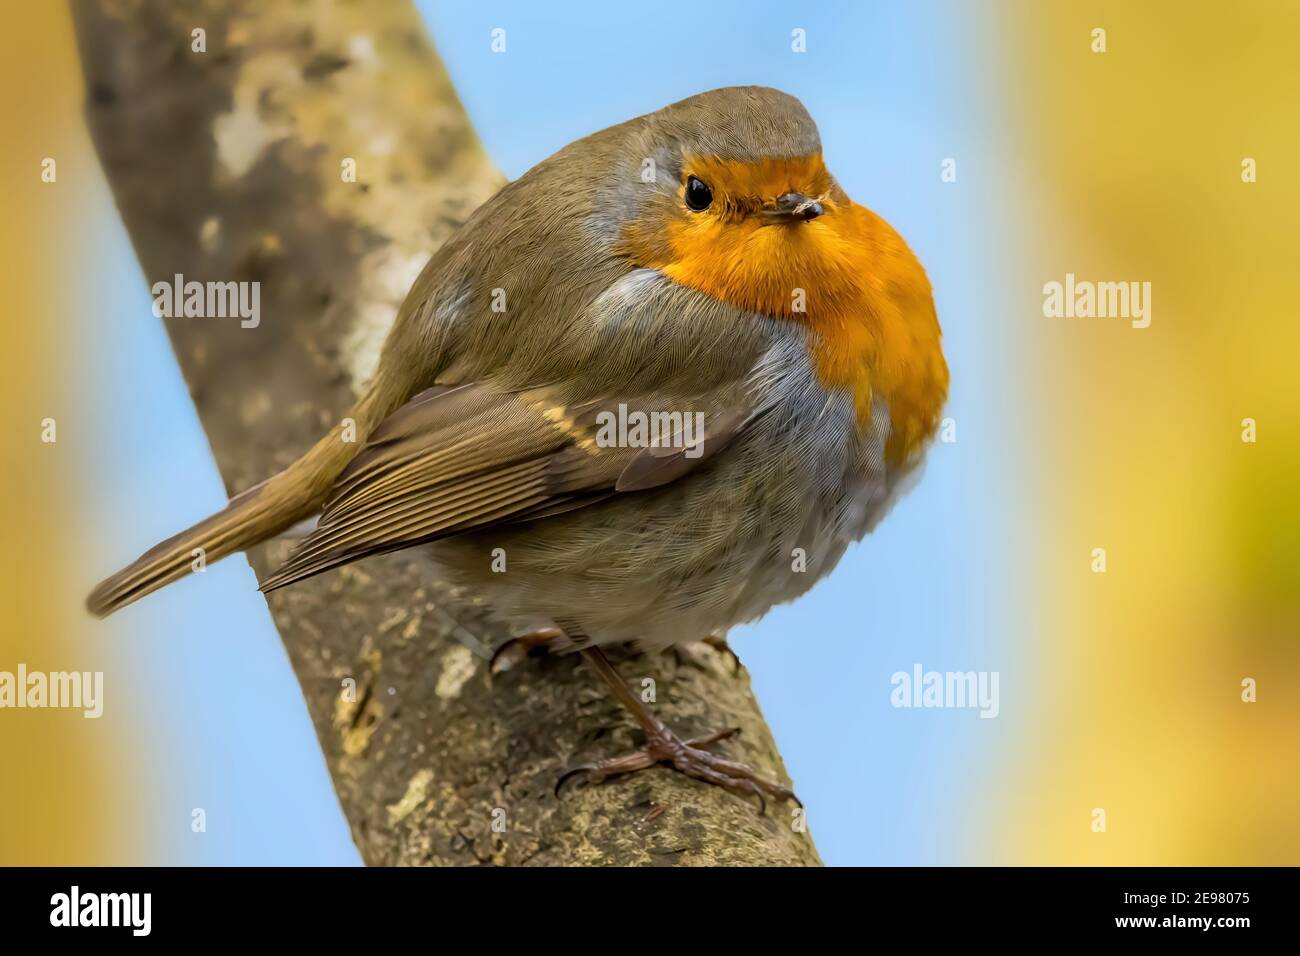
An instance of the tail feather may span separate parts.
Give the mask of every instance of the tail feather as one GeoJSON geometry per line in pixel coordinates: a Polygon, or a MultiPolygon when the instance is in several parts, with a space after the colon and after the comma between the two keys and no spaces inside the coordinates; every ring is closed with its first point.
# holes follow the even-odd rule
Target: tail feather
{"type": "Polygon", "coordinates": [[[90,612],[101,618],[190,573],[201,558],[204,565],[269,539],[318,511],[336,477],[359,451],[366,436],[390,412],[406,400],[405,390],[377,380],[349,414],[355,423],[356,441],[345,441],[343,425],[339,425],[284,471],[231,499],[224,509],[152,548],[135,561],[99,584],[90,594],[85,604],[90,612]]]}

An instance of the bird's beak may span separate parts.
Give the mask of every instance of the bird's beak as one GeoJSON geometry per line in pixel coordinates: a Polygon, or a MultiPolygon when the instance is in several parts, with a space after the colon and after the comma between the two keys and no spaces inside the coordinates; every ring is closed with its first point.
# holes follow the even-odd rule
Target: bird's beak
{"type": "Polygon", "coordinates": [[[764,216],[769,224],[806,222],[817,218],[824,214],[826,210],[822,203],[801,193],[792,192],[781,195],[772,203],[765,206],[762,211],[764,216]]]}

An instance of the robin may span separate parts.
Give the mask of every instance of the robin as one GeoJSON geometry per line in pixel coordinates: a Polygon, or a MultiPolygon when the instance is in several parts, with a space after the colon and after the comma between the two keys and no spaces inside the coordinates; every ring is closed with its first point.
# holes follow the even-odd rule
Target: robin
{"type": "Polygon", "coordinates": [[[363,441],[348,441],[340,424],[286,470],[231,500],[225,509],[157,546],[94,589],[87,607],[103,616],[189,573],[196,547],[212,561],[270,538],[314,515],[316,527],[260,589],[269,591],[370,555],[417,547],[433,558],[433,573],[478,595],[520,636],[555,650],[579,650],[645,730],[646,749],[584,768],[593,781],[665,762],[695,778],[736,791],[793,798],[791,790],[707,749],[726,733],[680,739],[630,690],[600,648],[625,641],[653,649],[725,631],[807,591],[879,520],[919,466],[946,399],[948,374],[929,282],[914,253],[887,222],[849,198],[824,165],[818,129],[799,100],[771,88],[737,87],[705,92],[573,142],[502,189],[433,255],[408,294],[386,341],[377,373],[347,417],[363,441]]]}

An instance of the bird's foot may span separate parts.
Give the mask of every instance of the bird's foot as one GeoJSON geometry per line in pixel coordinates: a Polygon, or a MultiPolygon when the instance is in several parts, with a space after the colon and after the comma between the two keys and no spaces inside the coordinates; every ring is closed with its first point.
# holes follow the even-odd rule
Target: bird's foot
{"type": "Polygon", "coordinates": [[[767,795],[802,805],[792,790],[765,777],[747,765],[719,756],[703,748],[740,733],[740,727],[735,727],[694,738],[683,740],[661,723],[656,730],[647,735],[646,748],[619,757],[609,758],[574,768],[565,773],[556,784],[557,796],[565,781],[584,773],[587,784],[598,784],[610,778],[646,769],[659,764],[667,764],[687,776],[741,795],[754,795],[758,797],[760,814],[765,812],[767,795]]]}

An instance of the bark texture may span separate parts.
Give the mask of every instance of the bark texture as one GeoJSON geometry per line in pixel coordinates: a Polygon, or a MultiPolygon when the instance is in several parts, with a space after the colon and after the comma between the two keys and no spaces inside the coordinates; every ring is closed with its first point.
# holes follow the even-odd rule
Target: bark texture
{"type": "MultiPolygon", "coordinates": [[[[88,125],[147,280],[258,281],[261,289],[261,324],[243,329],[238,319],[169,318],[168,331],[229,492],[238,493],[288,464],[345,412],[377,361],[379,346],[409,285],[427,258],[503,181],[486,157],[415,11],[407,0],[264,2],[212,0],[72,0],[86,81],[88,125]]],[[[495,677],[470,649],[488,626],[471,596],[450,594],[398,553],[333,572],[271,595],[269,603],[295,669],[354,838],[368,864],[817,864],[816,850],[791,806],[775,804],[761,817],[754,803],[659,768],[601,786],[552,792],[558,776],[575,761],[618,753],[640,742],[632,724],[576,656],[529,660],[495,677]]],[[[688,734],[739,724],[744,734],[721,749],[783,779],[785,772],[742,670],[707,644],[688,644],[669,654],[613,657],[634,687],[652,677],[661,716],[688,734]]],[[[290,544],[275,541],[247,555],[260,578],[284,558],[290,544]]]]}

